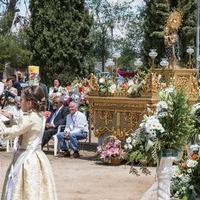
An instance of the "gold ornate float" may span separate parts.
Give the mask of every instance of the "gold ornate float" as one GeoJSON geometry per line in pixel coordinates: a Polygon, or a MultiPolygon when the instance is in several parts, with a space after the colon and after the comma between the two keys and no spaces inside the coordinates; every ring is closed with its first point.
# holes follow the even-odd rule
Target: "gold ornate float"
{"type": "MultiPolygon", "coordinates": [[[[181,24],[182,16],[178,11],[175,11],[170,14],[164,29],[164,36],[166,47],[166,55],[168,59],[168,64],[161,68],[154,68],[154,63],[149,72],[145,77],[145,81],[139,94],[134,96],[131,99],[128,91],[117,91],[110,93],[101,92],[97,79],[94,74],[91,74],[90,81],[91,91],[91,95],[88,97],[89,103],[90,120],[94,127],[94,134],[98,137],[105,136],[111,134],[115,136],[119,139],[124,139],[126,135],[132,133],[138,126],[143,115],[148,113],[148,108],[153,109],[155,108],[155,104],[159,101],[158,91],[162,88],[173,84],[178,90],[184,88],[187,92],[191,104],[195,103],[199,91],[198,86],[198,82],[195,75],[198,69],[192,69],[192,65],[187,64],[186,68],[182,68],[178,65],[175,50],[175,46],[178,41],[178,37],[177,32],[181,24]],[[175,40],[171,42],[171,36],[176,36],[175,40]],[[166,43],[166,39],[169,43],[166,43]]],[[[151,58],[154,60],[157,54],[151,58]]],[[[191,63],[191,55],[189,60],[191,63]]]]}
{"type": "Polygon", "coordinates": [[[177,89],[185,88],[189,96],[190,102],[193,103],[196,101],[198,93],[198,85],[197,80],[195,77],[196,69],[177,69],[173,68],[171,69],[152,69],[147,76],[146,84],[143,86],[143,90],[140,97],[135,97],[131,98],[127,96],[127,93],[118,93],[110,95],[111,94],[101,94],[98,90],[98,86],[96,78],[94,75],[91,75],[90,83],[92,88],[91,94],[88,98],[89,102],[89,106],[90,120],[94,127],[94,133],[96,137],[105,136],[111,134],[115,136],[119,139],[124,139],[126,135],[132,133],[138,126],[141,120],[143,115],[148,113],[148,108],[154,110],[155,104],[159,101],[158,92],[162,85],[169,86],[173,82],[177,89]]]}

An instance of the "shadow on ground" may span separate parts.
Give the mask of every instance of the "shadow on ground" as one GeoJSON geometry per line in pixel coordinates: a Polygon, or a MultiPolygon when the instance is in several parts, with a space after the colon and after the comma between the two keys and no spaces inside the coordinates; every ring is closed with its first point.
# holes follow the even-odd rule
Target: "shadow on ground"
{"type": "MultiPolygon", "coordinates": [[[[80,146],[79,150],[80,156],[79,160],[80,159],[92,161],[100,161],[99,156],[97,153],[97,143],[81,143],[80,141],[79,147],[80,146]]],[[[44,153],[48,155],[53,155],[54,151],[53,153],[53,145],[49,145],[49,151],[46,149],[44,149],[44,153]]]]}

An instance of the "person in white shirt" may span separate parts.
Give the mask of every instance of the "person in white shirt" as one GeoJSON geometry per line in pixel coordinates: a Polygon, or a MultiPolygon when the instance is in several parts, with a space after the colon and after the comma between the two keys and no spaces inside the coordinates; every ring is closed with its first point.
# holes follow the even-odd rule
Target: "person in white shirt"
{"type": "Polygon", "coordinates": [[[78,110],[78,105],[76,102],[72,101],[69,104],[69,112],[70,112],[67,116],[65,129],[64,132],[61,132],[57,134],[57,137],[61,147],[61,150],[64,151],[64,154],[62,154],[66,157],[70,157],[70,153],[66,144],[65,140],[68,139],[70,140],[72,150],[74,151],[73,157],[76,158],[80,157],[79,156],[78,147],[78,140],[83,139],[87,137],[89,131],[88,128],[88,122],[86,117],[83,113],[78,110]]]}

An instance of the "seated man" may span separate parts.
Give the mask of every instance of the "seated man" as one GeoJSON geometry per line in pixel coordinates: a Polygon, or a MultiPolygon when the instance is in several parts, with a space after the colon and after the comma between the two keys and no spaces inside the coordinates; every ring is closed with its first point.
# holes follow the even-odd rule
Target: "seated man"
{"type": "Polygon", "coordinates": [[[56,134],[59,125],[65,125],[66,121],[66,117],[69,112],[68,107],[64,106],[64,101],[63,97],[59,96],[61,97],[56,97],[53,103],[54,103],[54,107],[53,112],[52,112],[50,117],[47,119],[47,123],[46,124],[44,133],[41,146],[42,148],[48,143],[52,136],[56,134]]]}
{"type": "Polygon", "coordinates": [[[61,147],[61,150],[65,152],[64,153],[63,155],[66,157],[70,157],[70,153],[66,144],[65,140],[66,138],[70,140],[72,150],[74,151],[73,157],[76,158],[80,157],[79,156],[78,147],[78,140],[86,138],[89,131],[88,128],[88,122],[85,115],[82,112],[78,111],[78,105],[76,102],[72,101],[69,104],[69,112],[71,112],[67,115],[67,119],[65,128],[64,132],[61,132],[57,134],[57,137],[61,147]]]}

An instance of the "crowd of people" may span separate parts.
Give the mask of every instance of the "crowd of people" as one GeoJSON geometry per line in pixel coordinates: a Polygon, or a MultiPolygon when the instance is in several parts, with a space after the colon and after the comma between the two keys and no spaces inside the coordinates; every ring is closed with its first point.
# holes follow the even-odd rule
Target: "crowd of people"
{"type": "Polygon", "coordinates": [[[67,88],[63,88],[59,79],[57,78],[53,79],[53,86],[48,89],[46,85],[41,83],[37,86],[27,86],[22,89],[20,83],[16,80],[16,76],[14,74],[13,76],[3,79],[0,85],[1,91],[0,111],[1,115],[5,117],[4,120],[0,120],[0,143],[2,144],[7,140],[13,141],[17,139],[17,143],[13,159],[7,172],[5,180],[1,200],[27,199],[26,200],[35,198],[38,199],[57,199],[53,175],[50,164],[43,150],[43,149],[52,137],[52,136],[56,134],[62,151],[59,156],[70,157],[71,155],[69,149],[66,145],[65,140],[70,140],[70,149],[74,152],[72,157],[77,158],[79,157],[78,140],[81,139],[86,138],[89,132],[88,127],[88,121],[86,115],[79,111],[79,107],[81,103],[80,92],[78,92],[77,88],[73,90],[69,84],[67,88]],[[59,125],[63,125],[66,127],[59,133],[57,133],[59,125]],[[46,184],[37,184],[41,182],[46,184]]]}
{"type": "MultiPolygon", "coordinates": [[[[68,114],[73,115],[75,111],[80,112],[79,109],[82,101],[85,106],[86,100],[82,97],[79,89],[74,87],[73,90],[69,83],[66,87],[62,87],[61,81],[57,78],[53,78],[52,83],[52,87],[48,87],[43,83],[39,82],[39,87],[43,90],[45,98],[44,110],[40,113],[46,118],[46,123],[44,132],[43,137],[41,143],[41,150],[45,147],[52,137],[52,136],[56,134],[60,125],[65,125],[69,127],[66,120],[68,114]],[[69,104],[72,100],[74,102],[74,109],[69,109],[69,104]]],[[[20,99],[22,88],[20,84],[21,83],[17,81],[17,77],[14,73],[13,75],[7,78],[2,78],[2,82],[4,86],[1,97],[1,114],[6,117],[7,121],[4,120],[4,124],[8,126],[12,126],[12,125],[17,123],[17,121],[23,114],[23,113],[20,107],[20,99]]],[[[87,136],[86,134],[80,138],[80,135],[75,134],[77,139],[70,137],[71,145],[74,152],[74,156],[75,158],[79,157],[78,151],[77,140],[87,136]]],[[[61,147],[62,150],[63,143],[60,138],[60,134],[58,134],[61,147]]],[[[78,119],[76,130],[81,123],[78,119]]],[[[1,139],[0,143],[5,145],[5,141],[1,139]]],[[[67,158],[69,154],[64,153],[64,154],[67,158]]],[[[87,122],[87,116],[84,120],[87,122]]],[[[82,127],[83,131],[86,127],[82,127]]],[[[70,120],[69,115],[67,120],[70,120]]],[[[65,153],[66,148],[63,149],[65,153]]],[[[85,125],[87,128],[87,124],[85,125]]]]}

